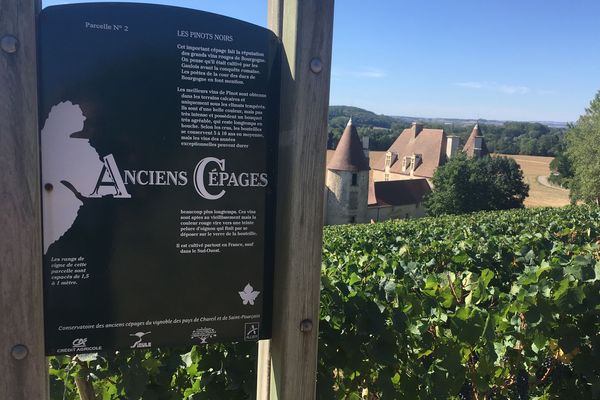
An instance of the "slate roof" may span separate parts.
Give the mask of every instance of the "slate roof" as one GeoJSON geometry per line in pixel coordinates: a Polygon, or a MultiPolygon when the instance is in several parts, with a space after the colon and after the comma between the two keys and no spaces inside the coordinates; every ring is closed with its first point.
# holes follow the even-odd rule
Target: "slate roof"
{"type": "Polygon", "coordinates": [[[406,180],[382,181],[370,182],[368,201],[369,207],[400,206],[415,204],[423,202],[425,196],[432,191],[426,179],[408,179],[406,180]]]}
{"type": "Polygon", "coordinates": [[[350,172],[366,171],[370,170],[369,162],[362,149],[362,144],[357,132],[356,128],[352,123],[352,119],[350,119],[343,133],[333,156],[326,167],[331,170],[352,171],[350,172]]]}
{"type": "Polygon", "coordinates": [[[474,127],[470,135],[465,144],[463,151],[468,157],[478,156],[479,157],[489,155],[489,151],[486,144],[482,134],[478,122],[474,127]],[[475,137],[482,137],[481,151],[475,154],[475,137]]]}
{"type": "MultiPolygon", "coordinates": [[[[404,130],[394,142],[388,150],[397,154],[397,160],[391,165],[390,172],[398,174],[410,175],[410,172],[402,172],[402,161],[404,157],[409,157],[415,154],[422,154],[422,162],[415,170],[413,175],[418,177],[431,178],[437,167],[445,161],[446,135],[443,129],[421,129],[415,137],[415,126],[404,130]]],[[[385,171],[385,154],[378,156],[374,163],[374,169],[385,171]]]]}

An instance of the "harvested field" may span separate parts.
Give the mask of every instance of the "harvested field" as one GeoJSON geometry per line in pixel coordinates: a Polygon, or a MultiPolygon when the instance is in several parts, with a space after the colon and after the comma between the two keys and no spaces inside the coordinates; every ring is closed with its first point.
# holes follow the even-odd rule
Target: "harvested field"
{"type": "Polygon", "coordinates": [[[550,163],[554,157],[514,155],[505,155],[514,159],[521,167],[523,171],[525,180],[529,184],[530,188],[529,196],[525,201],[525,207],[561,207],[569,204],[569,191],[565,189],[542,185],[538,179],[539,176],[546,177],[550,175],[550,163]]]}

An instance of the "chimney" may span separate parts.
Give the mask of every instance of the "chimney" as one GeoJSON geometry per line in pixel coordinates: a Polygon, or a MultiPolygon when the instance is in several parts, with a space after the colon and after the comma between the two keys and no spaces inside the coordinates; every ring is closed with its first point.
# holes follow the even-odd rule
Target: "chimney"
{"type": "Polygon", "coordinates": [[[411,129],[413,133],[413,138],[416,138],[423,128],[423,124],[415,122],[413,122],[412,125],[411,129]]]}
{"type": "Polygon", "coordinates": [[[366,136],[362,138],[362,144],[363,152],[366,158],[369,159],[369,138],[370,137],[366,136]]]}
{"type": "Polygon", "coordinates": [[[447,159],[449,159],[455,155],[457,154],[459,145],[459,137],[455,136],[447,136],[447,140],[446,153],[447,159]]]}

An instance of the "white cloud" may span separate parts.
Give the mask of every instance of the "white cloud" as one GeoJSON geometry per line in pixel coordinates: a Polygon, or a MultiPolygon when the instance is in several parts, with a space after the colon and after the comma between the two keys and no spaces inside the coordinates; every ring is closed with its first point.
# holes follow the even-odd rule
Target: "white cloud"
{"type": "Polygon", "coordinates": [[[383,70],[375,68],[366,68],[360,71],[356,71],[357,76],[371,78],[382,78],[387,76],[387,75],[383,70]]]}
{"type": "Polygon", "coordinates": [[[482,89],[483,87],[483,83],[479,82],[458,82],[460,83],[455,83],[456,86],[464,87],[465,88],[478,89],[482,89]]]}
{"type": "Polygon", "coordinates": [[[470,89],[481,90],[486,90],[493,91],[506,94],[519,94],[523,95],[531,92],[531,89],[529,87],[516,85],[502,84],[495,82],[485,82],[470,81],[466,82],[458,82],[453,85],[457,86],[470,89]]]}
{"type": "Polygon", "coordinates": [[[335,77],[349,77],[368,78],[377,79],[386,77],[387,73],[383,70],[379,68],[369,67],[363,67],[351,70],[347,69],[334,69],[331,74],[335,77]]]}

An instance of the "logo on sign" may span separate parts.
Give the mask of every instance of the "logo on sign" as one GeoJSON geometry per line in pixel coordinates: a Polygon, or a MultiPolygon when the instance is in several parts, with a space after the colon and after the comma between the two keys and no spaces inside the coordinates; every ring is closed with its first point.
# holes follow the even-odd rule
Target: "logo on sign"
{"type": "Polygon", "coordinates": [[[151,347],[151,342],[144,342],[143,339],[144,336],[149,334],[152,332],[137,332],[133,334],[130,334],[130,336],[137,337],[138,340],[133,343],[130,347],[131,348],[147,348],[151,347]]]}
{"type": "Polygon", "coordinates": [[[248,283],[245,287],[243,291],[238,292],[243,302],[243,305],[254,305],[254,302],[260,293],[260,291],[255,291],[253,287],[248,283]]]}
{"type": "Polygon", "coordinates": [[[70,348],[60,348],[56,350],[56,354],[71,353],[75,352],[79,353],[83,353],[88,352],[86,353],[96,352],[102,350],[102,346],[89,346],[87,342],[88,342],[88,338],[78,338],[73,340],[70,348]]]}
{"type": "Polygon", "coordinates": [[[72,344],[74,348],[81,348],[86,347],[87,339],[88,338],[80,338],[73,340],[72,344]]]}
{"type": "Polygon", "coordinates": [[[244,329],[244,339],[245,341],[249,341],[258,340],[259,338],[259,329],[260,323],[258,322],[254,322],[252,323],[246,323],[244,329]]]}
{"type": "Polygon", "coordinates": [[[200,340],[202,344],[206,344],[208,339],[209,339],[216,336],[216,331],[212,328],[202,327],[204,328],[199,328],[194,330],[191,335],[192,339],[196,338],[200,340]]]}

